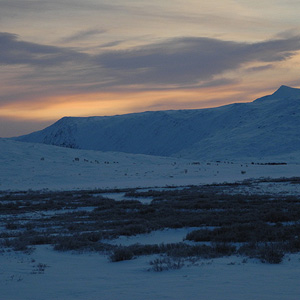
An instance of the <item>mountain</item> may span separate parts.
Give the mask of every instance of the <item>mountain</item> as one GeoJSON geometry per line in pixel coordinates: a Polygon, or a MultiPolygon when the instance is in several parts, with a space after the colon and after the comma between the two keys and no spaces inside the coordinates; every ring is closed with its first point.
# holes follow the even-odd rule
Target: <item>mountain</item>
{"type": "Polygon", "coordinates": [[[19,141],[41,143],[74,148],[92,150],[127,152],[128,153],[180,157],[198,159],[222,160],[227,159],[251,159],[284,158],[300,150],[300,89],[282,86],[274,93],[249,103],[238,103],[215,108],[188,110],[156,111],[104,117],[65,117],[43,130],[15,138],[19,141]]]}

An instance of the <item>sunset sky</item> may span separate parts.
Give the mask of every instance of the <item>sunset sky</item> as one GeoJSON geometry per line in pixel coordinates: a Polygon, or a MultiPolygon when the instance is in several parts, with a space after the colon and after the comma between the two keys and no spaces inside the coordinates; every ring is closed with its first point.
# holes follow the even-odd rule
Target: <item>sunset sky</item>
{"type": "Polygon", "coordinates": [[[151,0],[0,0],[0,137],[14,136],[41,129],[64,116],[112,115],[150,110],[183,109],[212,107],[235,102],[246,102],[273,92],[283,84],[300,88],[300,0],[151,0]]]}

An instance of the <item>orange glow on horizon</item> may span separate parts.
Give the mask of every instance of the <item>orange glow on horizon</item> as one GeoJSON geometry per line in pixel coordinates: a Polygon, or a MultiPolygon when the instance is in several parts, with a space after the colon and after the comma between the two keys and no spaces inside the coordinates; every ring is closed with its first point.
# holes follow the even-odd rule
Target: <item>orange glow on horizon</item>
{"type": "MultiPolygon", "coordinates": [[[[239,70],[228,71],[225,76],[218,79],[228,79],[228,83],[218,86],[194,88],[190,87],[173,89],[169,88],[161,89],[155,86],[144,85],[118,86],[116,90],[110,91],[85,92],[74,94],[62,94],[66,93],[63,89],[60,95],[49,94],[39,98],[26,94],[25,88],[24,99],[10,103],[0,104],[0,117],[12,120],[37,122],[54,121],[65,116],[104,116],[148,111],[186,109],[195,109],[216,107],[232,103],[241,102],[249,102],[254,100],[259,97],[272,93],[283,84],[289,85],[298,76],[300,61],[300,50],[299,54],[294,56],[288,60],[280,62],[275,66],[261,70],[260,75],[266,79],[262,81],[253,68],[264,67],[266,63],[252,63],[246,64],[239,70]],[[290,74],[284,81],[278,74],[290,74]],[[148,90],[140,90],[144,88],[148,90]]],[[[293,87],[297,87],[299,81],[294,81],[293,87]]],[[[24,87],[20,85],[19,89],[22,90],[24,87]]]]}
{"type": "MultiPolygon", "coordinates": [[[[221,88],[207,88],[188,90],[177,90],[130,92],[104,93],[91,93],[76,95],[50,97],[43,99],[36,99],[39,101],[30,101],[21,106],[19,103],[10,104],[0,107],[0,116],[28,120],[52,120],[60,118],[64,116],[94,116],[124,114],[129,113],[140,112],[148,110],[188,109],[213,107],[228,104],[233,97],[235,100],[240,92],[228,86],[221,88]]],[[[244,102],[252,99],[239,99],[244,102]]]]}

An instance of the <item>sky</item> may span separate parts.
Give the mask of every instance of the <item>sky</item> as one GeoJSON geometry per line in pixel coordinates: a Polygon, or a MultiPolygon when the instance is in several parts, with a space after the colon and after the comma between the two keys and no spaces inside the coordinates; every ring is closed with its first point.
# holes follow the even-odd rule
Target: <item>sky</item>
{"type": "Polygon", "coordinates": [[[44,128],[64,116],[91,116],[112,115],[153,110],[208,108],[238,102],[248,102],[265,95],[272,93],[282,85],[300,87],[300,1],[296,0],[157,0],[148,1],[140,0],[0,0],[0,137],[16,136],[44,128]]]}

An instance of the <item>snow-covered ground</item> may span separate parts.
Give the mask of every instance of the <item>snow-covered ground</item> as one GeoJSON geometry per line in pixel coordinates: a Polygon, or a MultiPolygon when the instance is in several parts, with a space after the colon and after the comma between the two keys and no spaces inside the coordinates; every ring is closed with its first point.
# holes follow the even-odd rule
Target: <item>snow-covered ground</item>
{"type": "Polygon", "coordinates": [[[22,143],[4,139],[0,139],[0,190],[32,190],[51,189],[62,190],[108,188],[143,187],[162,187],[168,185],[178,186],[230,182],[238,181],[250,178],[267,177],[273,178],[299,176],[300,172],[300,165],[296,162],[285,165],[259,165],[249,162],[243,163],[207,162],[172,158],[109,152],[102,152],[72,149],[40,144],[22,143]]]}
{"type": "MultiPolygon", "coordinates": [[[[185,299],[194,300],[254,300],[298,300],[300,293],[300,254],[287,255],[280,265],[263,264],[257,260],[245,259],[241,257],[226,257],[212,260],[186,261],[183,269],[165,271],[160,273],[150,270],[149,261],[159,256],[142,256],[134,260],[112,263],[105,254],[60,252],[53,251],[51,246],[38,246],[31,255],[18,252],[0,252],[0,300],[73,300],[77,299],[92,300],[126,300],[155,299],[180,300],[185,299]]],[[[163,187],[168,185],[181,186],[195,184],[202,184],[232,182],[253,178],[266,177],[274,178],[300,176],[300,165],[296,162],[285,165],[260,165],[249,162],[241,163],[191,161],[180,159],[118,153],[77,150],[37,144],[22,143],[0,138],[0,191],[33,189],[68,190],[102,188],[147,187],[163,187]]],[[[121,237],[111,243],[128,245],[138,242],[144,243],[179,242],[192,228],[165,230],[128,238],[121,237]]],[[[282,193],[299,195],[299,184],[265,182],[250,185],[241,190],[239,186],[231,188],[231,192],[260,193],[282,193]]],[[[124,194],[115,195],[121,200],[124,194]]]]}
{"type": "Polygon", "coordinates": [[[249,260],[245,262],[243,257],[226,257],[212,260],[202,260],[195,262],[187,262],[182,269],[160,272],[148,271],[151,267],[148,262],[158,256],[148,256],[140,257],[134,260],[115,263],[109,262],[106,256],[92,253],[86,254],[63,253],[57,252],[46,246],[39,246],[33,254],[29,255],[11,252],[0,254],[0,281],[1,299],[6,300],[93,300],[97,299],[106,300],[151,300],[156,299],[179,300],[185,299],[194,300],[251,300],[255,299],[264,300],[298,300],[300,293],[300,255],[291,255],[279,265],[263,264],[254,260],[249,260]]]}
{"type": "MultiPolygon", "coordinates": [[[[178,243],[183,241],[187,234],[195,230],[200,229],[196,227],[190,227],[188,228],[168,229],[153,231],[147,234],[140,234],[133,236],[120,236],[119,238],[107,241],[109,243],[116,245],[120,245],[127,246],[139,243],[144,245],[149,244],[159,244],[178,243]]],[[[208,229],[207,225],[204,229],[208,229]]]]}

